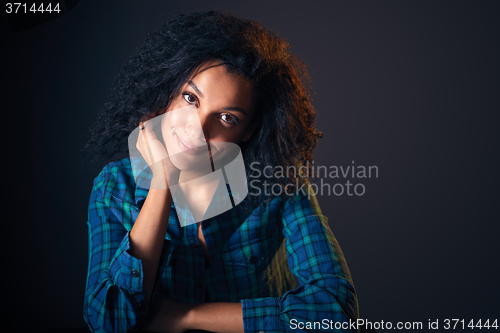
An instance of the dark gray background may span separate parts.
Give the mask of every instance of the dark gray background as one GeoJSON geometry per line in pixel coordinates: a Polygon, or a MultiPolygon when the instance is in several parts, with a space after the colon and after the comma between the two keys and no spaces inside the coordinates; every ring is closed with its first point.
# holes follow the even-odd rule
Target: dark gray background
{"type": "MultiPolygon", "coordinates": [[[[289,41],[293,52],[308,64],[315,93],[313,102],[318,112],[318,127],[325,133],[315,153],[318,165],[377,165],[379,178],[350,180],[367,186],[364,196],[318,196],[321,207],[345,254],[358,292],[361,318],[373,321],[424,321],[447,318],[492,320],[499,317],[499,249],[498,178],[499,78],[499,2],[492,1],[211,1],[121,1],[81,1],[63,16],[33,28],[15,33],[8,32],[8,21],[2,21],[2,113],[6,129],[3,192],[10,199],[4,204],[2,273],[3,279],[2,324],[13,327],[12,331],[26,332],[62,327],[85,326],[82,315],[87,263],[87,206],[93,180],[104,164],[87,165],[79,153],[98,108],[104,103],[119,70],[135,46],[160,23],[182,12],[211,9],[228,11],[237,16],[258,21],[289,41]]],[[[332,184],[346,180],[327,180],[332,184]]]]}

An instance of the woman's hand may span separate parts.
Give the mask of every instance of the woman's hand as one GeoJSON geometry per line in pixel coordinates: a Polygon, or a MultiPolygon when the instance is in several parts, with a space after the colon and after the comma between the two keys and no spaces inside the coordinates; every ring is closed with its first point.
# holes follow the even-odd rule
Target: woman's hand
{"type": "Polygon", "coordinates": [[[188,314],[193,305],[191,304],[181,303],[162,295],[157,295],[152,301],[150,313],[152,317],[148,323],[141,328],[153,332],[180,333],[190,329],[188,326],[188,314]]]}
{"type": "Polygon", "coordinates": [[[153,178],[151,182],[151,188],[166,188],[169,182],[177,182],[179,175],[179,170],[171,163],[167,150],[157,137],[155,132],[153,130],[153,118],[145,122],[140,122],[139,129],[139,134],[136,146],[150,168],[153,174],[153,178]]]}

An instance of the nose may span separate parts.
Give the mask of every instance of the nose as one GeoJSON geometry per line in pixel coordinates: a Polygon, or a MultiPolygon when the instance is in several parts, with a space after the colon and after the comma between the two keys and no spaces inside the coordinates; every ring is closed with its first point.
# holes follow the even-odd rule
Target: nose
{"type": "Polygon", "coordinates": [[[206,113],[200,111],[196,112],[196,110],[191,110],[193,111],[189,112],[187,122],[185,128],[186,133],[194,140],[201,140],[208,141],[209,127],[209,121],[208,117],[206,113]]]}

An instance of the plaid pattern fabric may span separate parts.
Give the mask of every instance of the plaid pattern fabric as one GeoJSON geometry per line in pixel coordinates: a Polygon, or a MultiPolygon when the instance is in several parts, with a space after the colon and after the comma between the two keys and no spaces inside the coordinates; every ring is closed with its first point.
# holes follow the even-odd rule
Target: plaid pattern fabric
{"type": "MultiPolygon", "coordinates": [[[[347,322],[358,318],[357,298],[349,270],[341,250],[327,223],[327,218],[321,214],[316,198],[302,193],[285,201],[278,197],[258,207],[250,214],[243,214],[244,201],[234,208],[213,218],[202,221],[201,225],[212,264],[206,269],[204,253],[198,241],[196,223],[181,228],[175,208],[171,210],[154,292],[167,294],[170,298],[183,302],[197,303],[206,302],[242,302],[245,332],[297,332],[306,331],[291,326],[291,321],[304,324],[316,322],[347,322]]],[[[129,255],[129,233],[147,195],[146,185],[152,174],[144,171],[135,181],[131,163],[128,158],[107,165],[95,179],[90,199],[88,216],[89,240],[89,257],[84,306],[84,318],[93,332],[126,332],[139,328],[149,309],[143,288],[142,261],[129,255]]],[[[325,331],[334,331],[332,324],[325,331]]]]}

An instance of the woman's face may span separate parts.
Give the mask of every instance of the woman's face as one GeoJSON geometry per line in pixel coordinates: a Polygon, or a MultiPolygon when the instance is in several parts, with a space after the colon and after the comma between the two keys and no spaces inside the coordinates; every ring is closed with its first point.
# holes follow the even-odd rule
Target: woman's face
{"type": "Polygon", "coordinates": [[[254,113],[252,102],[252,87],[249,81],[235,74],[227,72],[225,65],[220,65],[220,62],[210,61],[201,66],[181,89],[179,94],[174,97],[162,120],[162,133],[170,158],[175,166],[181,170],[194,170],[208,167],[230,155],[236,148],[238,143],[248,140],[252,134],[250,123],[254,113]]]}

